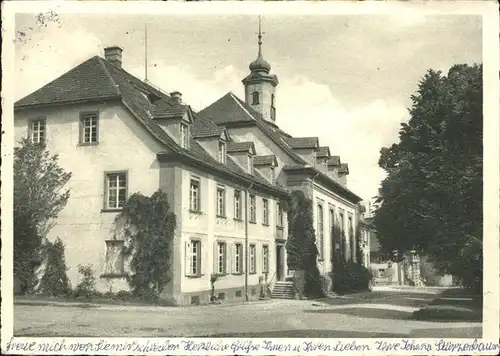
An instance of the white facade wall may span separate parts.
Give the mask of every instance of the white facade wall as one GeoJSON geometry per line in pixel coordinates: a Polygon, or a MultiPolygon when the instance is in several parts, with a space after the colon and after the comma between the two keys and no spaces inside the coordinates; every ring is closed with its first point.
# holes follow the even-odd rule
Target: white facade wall
{"type": "Polygon", "coordinates": [[[345,244],[354,255],[356,230],[355,218],[356,210],[356,206],[337,195],[328,191],[315,182],[312,191],[313,217],[316,233],[316,241],[318,249],[320,249],[320,242],[318,239],[319,234],[318,225],[318,204],[321,204],[323,208],[323,259],[319,259],[318,266],[322,274],[326,275],[332,271],[331,252],[332,248],[331,243],[331,228],[329,220],[329,210],[333,208],[335,220],[338,224],[340,221],[340,212],[344,211],[344,230],[347,238],[348,230],[348,216],[352,216],[353,228],[353,237],[351,240],[347,239],[345,244]]]}
{"type": "MultiPolygon", "coordinates": [[[[49,151],[59,155],[59,164],[67,172],[71,172],[72,176],[66,186],[72,192],[65,208],[60,212],[57,223],[48,235],[50,241],[59,236],[66,246],[66,261],[68,268],[67,274],[74,288],[78,284],[80,276],[77,270],[79,264],[92,266],[97,276],[101,275],[104,271],[106,247],[105,240],[112,239],[114,234],[113,221],[117,213],[104,211],[105,171],[127,171],[128,197],[137,191],[148,196],[159,188],[159,167],[155,154],[162,149],[159,144],[125,108],[118,104],[83,104],[62,107],[44,108],[29,111],[15,112],[14,128],[15,142],[28,135],[28,123],[30,119],[46,118],[46,143],[49,151]],[[80,129],[80,111],[99,111],[99,141],[97,145],[85,146],[79,145],[80,129]]],[[[104,291],[126,289],[127,285],[123,278],[98,279],[98,289],[104,291]]]]}

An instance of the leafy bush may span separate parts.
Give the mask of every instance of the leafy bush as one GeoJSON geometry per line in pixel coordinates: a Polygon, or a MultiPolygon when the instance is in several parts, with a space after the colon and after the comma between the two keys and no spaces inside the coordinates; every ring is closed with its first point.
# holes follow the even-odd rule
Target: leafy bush
{"type": "Polygon", "coordinates": [[[346,293],[360,291],[366,291],[370,290],[371,282],[373,278],[372,273],[368,269],[364,267],[359,264],[349,261],[349,262],[341,264],[339,268],[335,271],[333,285],[334,291],[340,293],[346,293]]]}
{"type": "Polygon", "coordinates": [[[66,273],[67,269],[65,261],[64,250],[64,245],[61,239],[58,237],[54,243],[47,242],[46,247],[45,245],[47,259],[45,268],[45,272],[41,280],[40,287],[40,292],[45,295],[54,296],[63,296],[68,295],[71,291],[70,283],[66,273]]]}
{"type": "Polygon", "coordinates": [[[96,286],[96,277],[91,265],[78,265],[78,272],[82,275],[82,279],[80,283],[76,287],[74,293],[75,297],[83,296],[89,298],[96,296],[95,284],[96,286]]]}

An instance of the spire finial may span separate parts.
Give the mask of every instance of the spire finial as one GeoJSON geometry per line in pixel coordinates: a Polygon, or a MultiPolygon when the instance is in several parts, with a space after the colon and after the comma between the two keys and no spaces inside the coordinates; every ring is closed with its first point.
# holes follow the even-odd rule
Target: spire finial
{"type": "Polygon", "coordinates": [[[147,45],[148,47],[147,40],[147,21],[145,24],[145,44],[144,48],[145,54],[145,80],[143,81],[147,82],[148,80],[148,58],[147,45]]]}
{"type": "Polygon", "coordinates": [[[259,27],[258,40],[259,50],[259,54],[261,54],[262,39],[261,22],[261,17],[259,14],[259,27]]]}

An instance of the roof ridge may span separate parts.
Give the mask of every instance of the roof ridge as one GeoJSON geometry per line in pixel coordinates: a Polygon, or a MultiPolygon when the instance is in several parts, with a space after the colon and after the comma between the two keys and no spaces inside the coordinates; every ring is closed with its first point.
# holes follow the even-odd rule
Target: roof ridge
{"type": "Polygon", "coordinates": [[[232,99],[239,105],[250,118],[256,121],[256,118],[252,115],[251,114],[240,102],[238,98],[230,91],[229,94],[232,99]]]}
{"type": "Polygon", "coordinates": [[[96,56],[98,60],[105,72],[108,77],[113,85],[116,89],[117,93],[117,95],[121,96],[122,94],[118,84],[116,84],[116,82],[109,71],[104,61],[106,61],[106,63],[108,63],[106,60],[99,56],[96,56]]]}

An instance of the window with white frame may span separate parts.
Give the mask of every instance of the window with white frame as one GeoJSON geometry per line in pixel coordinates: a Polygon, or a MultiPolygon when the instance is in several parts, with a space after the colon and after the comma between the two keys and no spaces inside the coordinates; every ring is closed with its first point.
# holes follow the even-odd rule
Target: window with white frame
{"type": "Polygon", "coordinates": [[[269,203],[267,199],[263,198],[263,220],[262,224],[265,225],[269,225],[269,203]]]}
{"type": "Polygon", "coordinates": [[[189,194],[190,200],[189,207],[190,211],[195,212],[199,212],[201,211],[200,188],[200,181],[197,179],[191,179],[190,182],[190,190],[189,194]]]}
{"type": "Polygon", "coordinates": [[[180,144],[182,148],[188,149],[189,147],[189,127],[186,123],[182,122],[180,124],[180,144]]]}
{"type": "Polygon", "coordinates": [[[107,240],[106,243],[105,266],[104,275],[109,276],[123,276],[124,272],[124,257],[123,253],[124,241],[122,240],[107,240]]]}
{"type": "Polygon", "coordinates": [[[248,156],[247,167],[247,173],[252,174],[253,170],[253,157],[250,153],[248,156]]]}
{"type": "Polygon", "coordinates": [[[235,248],[234,261],[235,264],[234,271],[237,275],[243,272],[243,245],[238,243],[239,244],[235,244],[235,248]]]}
{"type": "Polygon", "coordinates": [[[235,217],[233,217],[237,220],[242,220],[242,200],[241,202],[242,196],[241,191],[235,190],[234,195],[234,199],[235,217]]]}
{"type": "Polygon", "coordinates": [[[263,261],[263,272],[265,273],[269,272],[269,246],[267,245],[263,245],[262,249],[263,261]]]}
{"type": "Polygon", "coordinates": [[[256,273],[256,246],[252,244],[252,245],[249,246],[249,273],[256,273]]]}
{"type": "Polygon", "coordinates": [[[46,138],[46,120],[44,119],[39,119],[31,121],[30,126],[29,133],[30,131],[30,138],[33,143],[44,143],[46,138]]]}
{"type": "Polygon", "coordinates": [[[270,180],[273,185],[275,182],[275,167],[272,166],[268,169],[270,169],[270,180]]]}
{"type": "Polygon", "coordinates": [[[224,141],[220,140],[218,144],[218,161],[221,163],[225,164],[226,162],[226,144],[224,141]]]}
{"type": "Polygon", "coordinates": [[[201,249],[202,245],[200,240],[191,239],[188,244],[186,249],[187,261],[186,260],[187,266],[187,275],[192,276],[197,276],[201,275],[201,249]]]}
{"type": "Polygon", "coordinates": [[[251,223],[256,223],[256,199],[255,195],[250,195],[250,199],[249,204],[250,205],[249,210],[250,215],[249,218],[251,223]]]}
{"type": "Polygon", "coordinates": [[[122,208],[125,204],[127,193],[127,172],[114,172],[112,173],[106,173],[106,177],[105,206],[106,209],[117,209],[122,208]]]}
{"type": "Polygon", "coordinates": [[[324,223],[323,206],[320,204],[318,204],[317,209],[318,218],[317,222],[318,222],[317,226],[318,234],[318,239],[317,243],[319,252],[319,258],[321,259],[323,258],[324,228],[324,223]]]}
{"type": "Polygon", "coordinates": [[[226,274],[226,257],[227,251],[225,242],[218,242],[217,245],[217,257],[216,255],[217,261],[217,274],[222,275],[226,274]]]}
{"type": "Polygon", "coordinates": [[[284,222],[283,219],[283,211],[280,204],[278,202],[277,205],[277,226],[282,227],[283,227],[284,222]]]}
{"type": "Polygon", "coordinates": [[[217,198],[216,206],[217,204],[216,210],[217,216],[221,217],[225,217],[226,215],[225,193],[225,189],[224,187],[219,185],[220,186],[217,186],[217,194],[216,200],[217,198]]]}
{"type": "Polygon", "coordinates": [[[80,116],[81,138],[81,144],[96,144],[98,141],[98,113],[81,113],[80,116]]]}

